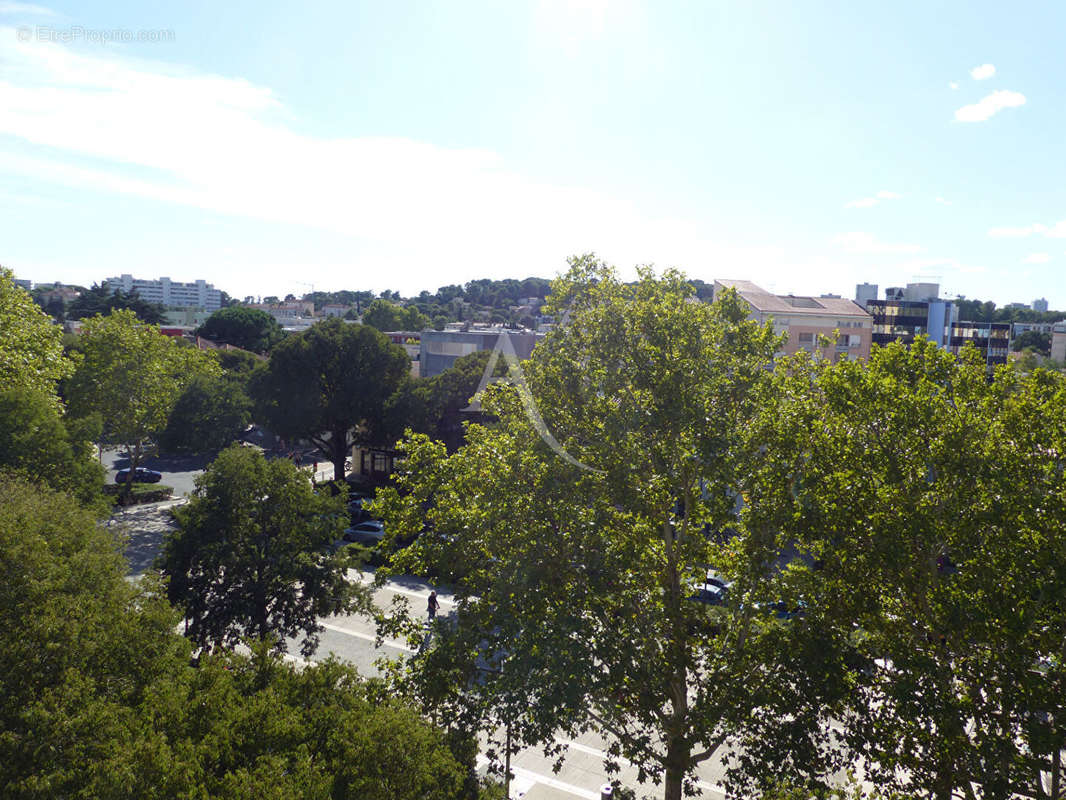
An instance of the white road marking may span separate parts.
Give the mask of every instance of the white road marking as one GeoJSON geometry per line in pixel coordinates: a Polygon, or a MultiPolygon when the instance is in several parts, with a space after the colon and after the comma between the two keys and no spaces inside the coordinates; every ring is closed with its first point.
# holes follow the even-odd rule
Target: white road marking
{"type": "MultiPolygon", "coordinates": [[[[393,592],[410,596],[418,599],[427,600],[429,595],[429,590],[423,591],[418,591],[397,586],[387,582],[381,589],[386,589],[393,592]]],[[[359,572],[358,580],[365,585],[372,585],[374,581],[373,575],[359,572]]],[[[441,604],[454,605],[454,600],[450,599],[444,595],[438,594],[438,600],[441,604]]]]}
{"type": "MultiPolygon", "coordinates": [[[[377,636],[362,632],[349,629],[330,623],[320,622],[323,628],[343,634],[375,643],[377,642],[377,636]]],[[[405,644],[395,640],[384,640],[381,645],[411,653],[415,653],[416,651],[405,644]]]]}
{"type": "MultiPolygon", "coordinates": [[[[540,783],[561,791],[589,800],[599,800],[601,794],[597,791],[592,791],[524,768],[512,766],[511,771],[515,780],[525,783],[540,783]]],[[[479,766],[487,763],[488,759],[484,755],[479,755],[477,761],[479,766]]],[[[516,789],[516,785],[511,788],[516,789]]]]}
{"type": "MultiPolygon", "coordinates": [[[[559,738],[555,738],[555,742],[564,745],[573,750],[604,759],[609,755],[601,750],[576,742],[559,738]]],[[[724,797],[726,793],[724,787],[701,780],[697,780],[696,784],[702,789],[718,793],[724,797]]],[[[634,766],[631,762],[623,758],[619,757],[617,761],[628,766],[634,766]]]]}

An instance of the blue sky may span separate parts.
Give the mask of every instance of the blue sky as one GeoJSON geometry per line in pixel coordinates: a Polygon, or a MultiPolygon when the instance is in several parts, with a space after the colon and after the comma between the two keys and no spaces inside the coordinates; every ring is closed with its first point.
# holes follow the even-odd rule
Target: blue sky
{"type": "Polygon", "coordinates": [[[626,272],[639,262],[679,267],[696,278],[748,278],[778,292],[852,294],[858,281],[892,285],[938,276],[944,292],[1006,303],[1043,297],[1066,310],[1066,160],[1060,156],[1066,123],[1066,5],[1048,4],[743,2],[654,3],[637,0],[532,0],[528,2],[264,3],[121,3],[33,5],[0,0],[0,262],[32,280],[89,283],[127,271],[141,277],[205,278],[237,297],[344,288],[396,289],[409,293],[476,278],[556,275],[569,255],[593,250],[626,272]]]}

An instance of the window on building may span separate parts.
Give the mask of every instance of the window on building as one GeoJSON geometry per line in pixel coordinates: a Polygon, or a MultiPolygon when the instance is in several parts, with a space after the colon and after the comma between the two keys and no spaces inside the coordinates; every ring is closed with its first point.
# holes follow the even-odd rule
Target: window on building
{"type": "Polygon", "coordinates": [[[798,334],[798,342],[801,344],[812,344],[814,340],[814,334],[810,332],[804,333],[802,332],[798,334]]]}

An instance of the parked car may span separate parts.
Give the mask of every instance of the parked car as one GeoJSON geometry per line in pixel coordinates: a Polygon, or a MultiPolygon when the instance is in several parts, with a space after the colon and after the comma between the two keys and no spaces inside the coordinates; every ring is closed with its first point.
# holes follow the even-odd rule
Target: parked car
{"type": "Polygon", "coordinates": [[[710,582],[695,585],[695,590],[691,598],[697,601],[710,605],[723,605],[725,602],[727,590],[725,586],[710,582]]]}
{"type": "MultiPolygon", "coordinates": [[[[147,483],[156,483],[162,480],[162,473],[157,471],[141,467],[138,467],[135,471],[133,478],[134,482],[147,483]]],[[[119,470],[116,474],[115,479],[115,484],[122,484],[126,482],[131,471],[128,468],[119,470]]]]}
{"type": "Polygon", "coordinates": [[[346,529],[342,537],[344,541],[357,543],[374,546],[380,543],[384,537],[384,527],[382,522],[374,520],[361,522],[346,529]]]}

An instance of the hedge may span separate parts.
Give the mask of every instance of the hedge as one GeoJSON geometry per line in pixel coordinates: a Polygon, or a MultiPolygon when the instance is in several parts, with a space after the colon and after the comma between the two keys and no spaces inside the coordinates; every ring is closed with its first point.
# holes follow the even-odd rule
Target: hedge
{"type": "Polygon", "coordinates": [[[125,486],[116,484],[105,484],[104,488],[105,494],[116,496],[115,505],[131,505],[158,502],[172,498],[173,487],[160,484],[134,482],[132,486],[132,493],[129,498],[123,499],[121,494],[125,486]]]}

